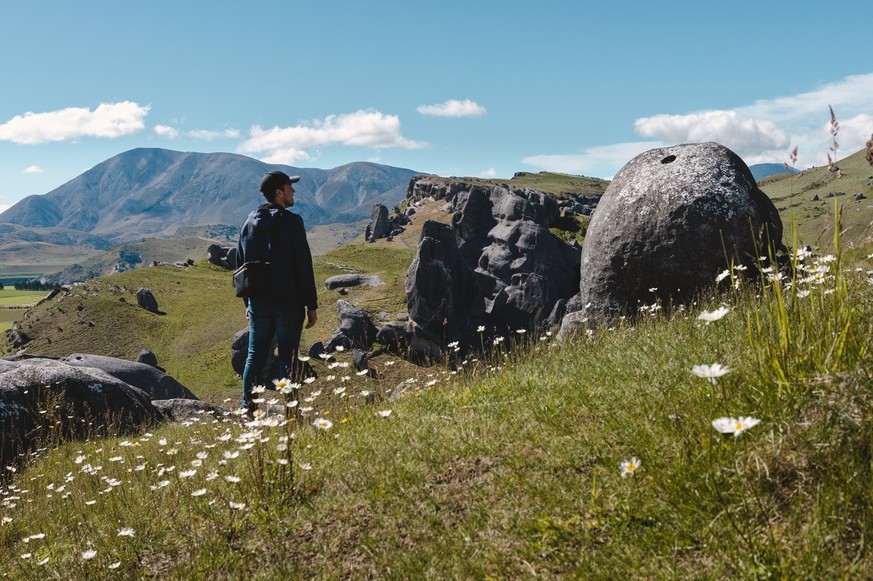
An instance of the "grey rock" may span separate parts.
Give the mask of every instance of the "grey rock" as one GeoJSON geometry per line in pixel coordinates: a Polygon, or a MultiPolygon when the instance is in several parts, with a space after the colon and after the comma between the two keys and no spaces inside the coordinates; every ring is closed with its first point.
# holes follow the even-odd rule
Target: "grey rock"
{"type": "Polygon", "coordinates": [[[136,362],[152,366],[159,369],[156,355],[149,350],[143,348],[137,356],[136,362]]]}
{"type": "MultiPolygon", "coordinates": [[[[464,346],[480,347],[483,338],[478,331],[479,325],[486,326],[488,334],[505,334],[519,329],[532,330],[543,323],[559,299],[568,299],[578,292],[580,249],[564,242],[549,232],[547,226],[559,218],[559,206],[553,198],[531,190],[511,190],[502,186],[487,187],[460,184],[453,195],[456,211],[450,225],[429,221],[424,224],[416,256],[407,273],[406,288],[409,316],[424,333],[418,331],[413,335],[444,349],[443,343],[457,340],[464,346]]],[[[420,351],[435,359],[436,352],[429,344],[420,351]]]]}
{"type": "Polygon", "coordinates": [[[588,313],[607,318],[621,314],[634,315],[641,304],[651,304],[655,298],[665,305],[687,302],[705,288],[714,286],[715,277],[732,261],[753,270],[759,256],[782,249],[782,222],[774,205],[758,187],[746,164],[730,150],[716,143],[700,143],[654,149],[637,156],[622,168],[603,195],[588,229],[581,262],[580,299],[583,304],[592,303],[588,313]]]}
{"type": "MultiPolygon", "coordinates": [[[[337,345],[341,344],[347,348],[353,345],[368,350],[376,338],[377,330],[373,324],[365,311],[344,300],[339,300],[336,304],[339,320],[339,324],[338,333],[346,337],[350,340],[351,344],[337,343],[337,345]]],[[[333,338],[331,343],[334,343],[333,338]]]]}
{"type": "Polygon", "coordinates": [[[579,335],[583,333],[592,326],[589,317],[584,311],[569,312],[563,317],[560,328],[556,336],[557,340],[562,342],[579,335]]]}
{"type": "Polygon", "coordinates": [[[132,432],[164,418],[153,405],[145,392],[95,368],[75,367],[59,361],[40,359],[30,359],[21,362],[18,366],[0,373],[0,461],[4,466],[35,444],[33,437],[37,427],[50,418],[57,418],[61,424],[54,434],[66,439],[132,432]],[[45,406],[46,401],[53,402],[51,412],[46,415],[40,414],[40,406],[45,406]]]}
{"type": "Polygon", "coordinates": [[[380,278],[374,275],[354,274],[344,274],[330,277],[326,279],[324,284],[327,289],[331,290],[343,287],[352,287],[361,285],[374,286],[380,286],[384,284],[380,278]]]}
{"type": "Polygon", "coordinates": [[[352,356],[352,361],[354,366],[356,370],[360,372],[368,369],[368,364],[369,360],[366,352],[360,349],[354,349],[352,356]]]}
{"type": "Polygon", "coordinates": [[[136,297],[138,306],[154,313],[159,313],[158,303],[152,292],[147,288],[141,288],[137,290],[136,297]]]}
{"type": "Polygon", "coordinates": [[[404,353],[409,344],[410,336],[406,322],[389,322],[377,331],[376,341],[382,345],[387,349],[396,353],[404,353]]]}
{"type": "Polygon", "coordinates": [[[227,267],[227,251],[228,249],[217,244],[210,244],[207,248],[207,260],[212,264],[227,267]]]}
{"type": "Polygon", "coordinates": [[[390,230],[389,215],[388,208],[381,204],[374,204],[370,220],[366,229],[365,238],[369,241],[373,241],[387,236],[390,230]]]}
{"type": "Polygon", "coordinates": [[[84,367],[100,369],[119,380],[143,390],[152,399],[169,399],[173,398],[198,399],[189,389],[166,373],[148,364],[111,357],[86,354],[73,354],[62,361],[73,367],[84,367]]]}

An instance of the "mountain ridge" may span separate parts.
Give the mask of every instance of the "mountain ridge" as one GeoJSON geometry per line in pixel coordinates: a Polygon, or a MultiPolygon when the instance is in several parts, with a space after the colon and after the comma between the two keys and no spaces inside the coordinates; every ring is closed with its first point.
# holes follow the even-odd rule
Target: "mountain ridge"
{"type": "Polygon", "coordinates": [[[183,152],[153,148],[137,148],[113,156],[46,194],[29,196],[0,214],[0,223],[16,224],[26,228],[60,228],[89,233],[115,243],[125,242],[150,237],[173,237],[179,227],[217,224],[240,225],[250,211],[263,201],[257,187],[264,173],[276,169],[301,176],[293,210],[302,216],[307,226],[360,220],[369,217],[374,201],[397,203],[403,199],[408,181],[421,172],[366,162],[355,162],[329,170],[266,163],[239,154],[183,152]]]}

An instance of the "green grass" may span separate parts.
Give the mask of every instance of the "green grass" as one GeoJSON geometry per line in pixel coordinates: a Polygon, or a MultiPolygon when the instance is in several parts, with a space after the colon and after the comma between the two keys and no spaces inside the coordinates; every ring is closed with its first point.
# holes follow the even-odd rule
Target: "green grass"
{"type": "MultiPolygon", "coordinates": [[[[38,433],[42,448],[0,491],[0,567],[9,576],[21,578],[475,578],[860,578],[873,568],[869,547],[873,538],[873,400],[870,355],[873,271],[870,246],[796,265],[797,284],[747,286],[723,295],[708,295],[668,319],[658,311],[557,344],[551,336],[506,338],[524,344],[510,352],[469,358],[458,375],[440,366],[414,367],[378,350],[370,355],[375,378],[355,375],[343,353],[335,364],[313,361],[320,378],[300,392],[303,422],[242,425],[239,418],[146,428],[151,431],[64,444],[53,435],[63,421],[48,403],[38,433]],[[762,422],[737,436],[718,434],[710,424],[715,418],[751,416],[762,422]],[[695,365],[725,364],[731,371],[711,384],[690,372],[695,365]],[[708,325],[696,317],[724,304],[730,312],[708,325]],[[636,456],[642,463],[632,476],[622,477],[620,464],[636,456]],[[330,418],[334,427],[322,432],[309,425],[317,417],[330,418]],[[405,397],[387,399],[403,380],[410,380],[405,397]]],[[[240,301],[231,296],[228,272],[203,262],[190,269],[148,268],[95,281],[32,311],[28,319],[40,350],[83,351],[130,357],[146,346],[158,354],[159,363],[205,400],[236,399],[240,386],[228,363],[230,336],[245,324],[240,301]],[[165,315],[153,315],[133,306],[138,286],[151,287],[165,315]]],[[[415,251],[403,242],[348,245],[315,260],[317,280],[348,271],[380,275],[385,286],[354,288],[343,298],[375,314],[402,310],[403,276],[415,251]]],[[[306,333],[304,343],[328,337],[337,320],[331,310],[339,295],[322,289],[319,327],[306,333]]]]}
{"type": "MultiPolygon", "coordinates": [[[[27,353],[65,357],[75,353],[92,353],[134,360],[141,350],[148,349],[156,354],[159,364],[202,399],[218,403],[238,396],[240,380],[230,365],[230,347],[233,335],[247,326],[242,300],[234,298],[229,272],[202,260],[187,270],[169,266],[139,269],[89,281],[32,310],[22,324],[23,331],[33,339],[27,346],[27,353]],[[136,291],[142,287],[149,288],[155,296],[162,314],[153,314],[136,306],[136,291]]],[[[330,338],[337,326],[335,303],[341,298],[366,309],[376,321],[380,313],[387,313],[390,318],[405,311],[404,288],[406,270],[414,255],[412,249],[384,247],[374,253],[372,245],[346,246],[314,260],[320,304],[318,325],[305,331],[301,345],[306,348],[314,342],[330,338]],[[360,272],[377,275],[386,283],[382,287],[354,287],[345,295],[326,290],[322,283],[327,277],[348,272],[360,272]]],[[[15,310],[13,320],[21,319],[25,311],[15,310]]],[[[37,293],[41,299],[47,293],[37,293]]]]}
{"type": "Polygon", "coordinates": [[[762,179],[759,186],[773,201],[779,211],[787,233],[792,222],[796,223],[798,243],[831,250],[834,237],[833,226],[834,202],[838,201],[842,206],[842,243],[844,248],[865,247],[873,240],[873,170],[867,162],[863,150],[838,161],[842,177],[838,178],[828,170],[827,166],[813,168],[800,174],[779,174],[762,179]],[[857,202],[851,197],[856,193],[864,194],[867,198],[857,202]],[[837,193],[843,194],[835,197],[829,197],[837,193]]]}
{"type": "Polygon", "coordinates": [[[11,287],[7,287],[0,291],[0,307],[16,305],[28,305],[36,303],[47,295],[48,291],[29,291],[17,290],[11,287]]]}
{"type": "MultiPolygon", "coordinates": [[[[16,577],[302,578],[385,577],[399,578],[857,578],[871,570],[873,421],[869,341],[873,304],[870,294],[871,259],[844,264],[839,257],[810,261],[794,286],[769,283],[702,300],[667,319],[658,310],[631,325],[626,321],[559,344],[550,337],[519,336],[528,344],[465,364],[471,370],[454,375],[439,367],[420,369],[410,396],[368,405],[358,395],[363,388],[387,397],[395,381],[376,382],[318,362],[319,380],[304,389],[307,423],[319,415],[335,422],[329,431],[283,423],[242,426],[235,420],[202,420],[118,438],[57,445],[51,435],[58,419],[48,407],[42,429],[47,448],[3,490],[5,523],[0,526],[0,567],[16,577]],[[714,431],[712,419],[753,415],[762,422],[735,437],[714,431]],[[711,383],[691,373],[692,366],[719,362],[731,371],[711,383]],[[721,319],[706,325],[697,315],[723,305],[730,311],[721,319]],[[619,465],[634,456],[642,461],[638,470],[623,478],[619,465]],[[313,389],[324,393],[318,402],[306,402],[313,389]]],[[[374,266],[362,253],[346,250],[345,265],[374,266]]]]}
{"type": "Polygon", "coordinates": [[[19,291],[11,287],[7,287],[0,291],[0,333],[4,332],[12,327],[14,322],[21,319],[26,311],[21,307],[33,305],[48,294],[46,291],[19,291]]]}

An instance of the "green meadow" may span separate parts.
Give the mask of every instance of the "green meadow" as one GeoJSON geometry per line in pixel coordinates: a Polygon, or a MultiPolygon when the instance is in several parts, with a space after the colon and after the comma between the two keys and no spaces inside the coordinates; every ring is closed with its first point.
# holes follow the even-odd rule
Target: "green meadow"
{"type": "MultiPolygon", "coordinates": [[[[0,568],[14,578],[177,578],[181,579],[372,578],[743,578],[865,578],[873,568],[869,546],[873,540],[873,402],[870,343],[873,317],[873,247],[859,239],[844,243],[839,224],[813,254],[794,243],[791,274],[768,269],[761,284],[747,283],[737,271],[693,303],[669,313],[653,304],[636,320],[619,320],[558,343],[552,334],[514,333],[465,356],[456,371],[441,363],[415,367],[377,345],[371,350],[370,374],[355,373],[349,353],[311,362],[319,377],[295,392],[266,391],[262,396],[275,412],[250,422],[237,415],[217,419],[204,415],[180,425],[145,426],[138,432],[65,443],[53,435],[65,420],[48,400],[33,454],[18,466],[9,466],[0,493],[0,568]]],[[[159,364],[203,399],[234,406],[240,385],[229,364],[229,338],[245,324],[241,303],[232,297],[228,272],[200,261],[192,269],[146,268],[89,282],[33,310],[22,324],[34,339],[31,352],[64,355],[78,350],[132,358],[144,347],[157,353],[159,364]],[[136,308],[134,294],[141,285],[153,290],[163,315],[136,308]]],[[[344,272],[378,274],[385,285],[351,289],[348,295],[320,290],[320,325],[304,334],[304,344],[329,337],[336,323],[332,305],[342,297],[384,320],[404,310],[403,280],[414,251],[402,242],[353,243],[315,259],[318,280],[344,272]]]]}

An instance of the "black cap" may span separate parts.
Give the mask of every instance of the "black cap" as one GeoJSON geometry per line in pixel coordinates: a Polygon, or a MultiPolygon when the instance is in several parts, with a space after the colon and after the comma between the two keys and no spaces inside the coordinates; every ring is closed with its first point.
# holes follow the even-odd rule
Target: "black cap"
{"type": "Polygon", "coordinates": [[[276,189],[284,187],[287,184],[294,184],[300,180],[300,176],[289,176],[285,173],[277,170],[267,173],[263,178],[260,185],[260,191],[266,195],[271,195],[275,193],[276,189]]]}

